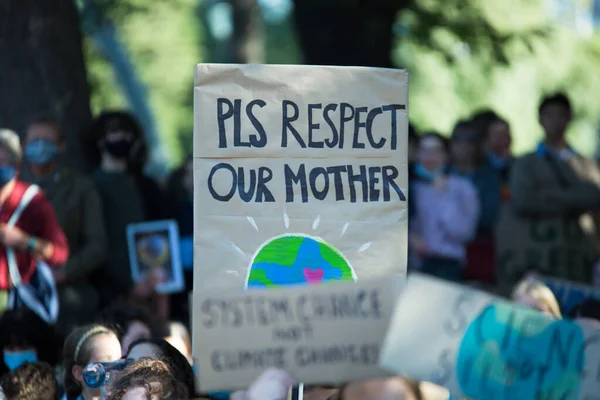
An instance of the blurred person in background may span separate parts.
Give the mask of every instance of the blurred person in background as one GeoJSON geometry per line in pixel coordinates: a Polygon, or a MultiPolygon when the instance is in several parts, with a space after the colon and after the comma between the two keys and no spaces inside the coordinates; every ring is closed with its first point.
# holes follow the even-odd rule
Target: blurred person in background
{"type": "Polygon", "coordinates": [[[86,386],[83,380],[83,370],[89,363],[96,362],[113,362],[121,359],[121,346],[114,332],[106,327],[99,325],[89,325],[74,330],[66,339],[63,350],[64,376],[65,400],[100,400],[100,389],[93,389],[86,386]]]}
{"type": "Polygon", "coordinates": [[[485,133],[486,146],[489,163],[499,172],[501,180],[501,198],[505,203],[510,199],[509,190],[509,183],[510,170],[514,161],[511,151],[512,138],[510,126],[507,121],[498,116],[489,125],[485,133]]]}
{"type": "Polygon", "coordinates": [[[480,209],[476,235],[467,248],[467,263],[465,271],[465,279],[492,284],[495,280],[494,272],[495,254],[493,233],[500,210],[501,202],[501,185],[500,174],[490,164],[484,155],[482,135],[478,132],[475,123],[465,121],[461,121],[456,124],[451,137],[451,146],[452,174],[468,179],[472,182],[477,191],[480,209]]]}
{"type": "Polygon", "coordinates": [[[186,389],[174,375],[167,362],[155,359],[146,358],[137,361],[126,367],[122,374],[111,385],[106,400],[181,400],[191,398],[186,389]]]}
{"type": "Polygon", "coordinates": [[[94,287],[90,282],[90,273],[97,269],[104,263],[107,253],[107,240],[100,198],[92,180],[88,177],[60,165],[59,158],[67,147],[57,122],[46,119],[34,120],[29,126],[24,142],[24,153],[28,168],[28,180],[40,186],[51,203],[69,244],[71,254],[64,268],[55,271],[54,276],[58,289],[60,301],[60,311],[57,326],[62,335],[68,333],[74,326],[91,321],[93,314],[97,311],[99,303],[98,295],[94,287]]]}
{"type": "Polygon", "coordinates": [[[410,184],[413,191],[410,217],[409,246],[409,259],[412,266],[426,273],[442,278],[454,281],[460,281],[466,256],[466,245],[474,236],[479,215],[479,203],[476,191],[471,182],[464,178],[447,174],[448,143],[442,136],[436,133],[427,133],[421,136],[416,164],[414,170],[415,178],[410,184]]]}
{"type": "Polygon", "coordinates": [[[190,335],[188,330],[182,323],[176,322],[170,322],[167,328],[168,332],[164,339],[186,357],[190,365],[193,365],[194,363],[192,355],[192,344],[190,335]]]}
{"type": "Polygon", "coordinates": [[[513,302],[539,311],[555,319],[561,319],[562,315],[559,304],[553,292],[548,286],[534,278],[529,277],[524,279],[515,286],[511,297],[513,302]]]}
{"type": "Polygon", "coordinates": [[[118,338],[122,348],[122,355],[125,356],[128,352],[131,344],[141,339],[147,339],[159,335],[164,332],[158,332],[158,324],[147,310],[140,306],[121,304],[117,304],[102,311],[97,319],[98,323],[107,327],[114,331],[118,338]]]}
{"type": "Polygon", "coordinates": [[[0,384],[6,400],[59,400],[58,384],[57,384],[52,367],[46,363],[32,363],[26,362],[16,369],[5,375],[0,380],[0,384]]]}
{"type": "Polygon", "coordinates": [[[195,396],[195,380],[193,370],[186,357],[164,339],[142,339],[135,342],[131,345],[125,359],[136,361],[145,358],[152,358],[165,360],[174,376],[186,387],[187,391],[191,396],[195,396]]]}
{"type": "Polygon", "coordinates": [[[0,375],[9,370],[13,370],[17,368],[25,362],[33,362],[42,361],[47,363],[54,367],[58,364],[60,357],[60,348],[62,340],[57,334],[55,329],[44,321],[36,314],[32,311],[27,309],[19,309],[6,311],[0,319],[0,345],[2,349],[3,364],[0,367],[0,375]]]}
{"type": "Polygon", "coordinates": [[[419,137],[413,125],[409,123],[408,134],[408,148],[407,150],[409,174],[411,174],[414,168],[414,164],[416,163],[419,143],[419,137]]]}
{"type": "MultiPolygon", "coordinates": [[[[510,177],[511,207],[515,218],[525,221],[558,221],[569,227],[570,232],[569,236],[583,252],[587,248],[587,253],[599,255],[600,241],[596,231],[598,225],[596,215],[600,209],[600,171],[594,162],[583,157],[570,147],[565,137],[572,115],[570,100],[562,93],[543,98],[539,108],[539,119],[545,133],[544,140],[540,143],[535,151],[516,160],[512,168],[510,177]]],[[[566,262],[554,262],[549,271],[546,265],[535,265],[536,260],[531,260],[534,264],[526,268],[541,270],[545,273],[558,278],[588,284],[592,281],[595,259],[575,267],[566,262]]],[[[555,251],[569,250],[569,240],[566,236],[562,241],[553,244],[555,251]]]]}
{"type": "Polygon", "coordinates": [[[149,275],[147,279],[136,284],[132,281],[126,232],[127,225],[148,221],[154,213],[158,213],[152,196],[162,196],[156,193],[151,193],[147,190],[150,186],[154,187],[140,172],[147,150],[142,131],[135,119],[127,112],[113,111],[102,113],[93,123],[90,136],[100,154],[100,164],[92,176],[101,197],[110,250],[105,265],[94,278],[97,281],[102,307],[132,296],[138,298],[147,298],[153,295],[157,282],[156,277],[149,275]]]}
{"type": "Polygon", "coordinates": [[[23,284],[28,284],[36,271],[38,260],[43,261],[51,267],[59,268],[66,263],[69,255],[69,247],[65,236],[58,222],[51,204],[41,190],[37,192],[23,210],[15,225],[11,227],[7,225],[12,215],[17,209],[30,185],[18,180],[22,157],[22,150],[19,137],[15,132],[5,129],[0,129],[0,282],[0,314],[7,309],[10,291],[13,287],[10,277],[6,248],[14,250],[17,267],[23,284]]]}
{"type": "Polygon", "coordinates": [[[180,251],[185,283],[185,291],[171,295],[170,303],[171,313],[170,315],[171,319],[182,321],[185,325],[189,326],[190,311],[189,306],[189,297],[192,291],[193,285],[193,232],[194,228],[193,207],[193,161],[192,157],[188,157],[181,166],[174,171],[171,175],[168,182],[168,192],[171,196],[169,203],[173,205],[173,213],[178,225],[180,240],[180,251]]]}

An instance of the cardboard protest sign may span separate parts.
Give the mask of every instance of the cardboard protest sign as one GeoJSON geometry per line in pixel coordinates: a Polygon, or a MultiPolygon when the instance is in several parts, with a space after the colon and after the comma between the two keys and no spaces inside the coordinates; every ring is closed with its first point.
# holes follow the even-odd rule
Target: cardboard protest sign
{"type": "Polygon", "coordinates": [[[556,297],[564,314],[566,314],[573,309],[573,307],[586,300],[591,299],[600,300],[600,288],[568,281],[545,276],[537,278],[550,288],[556,297]]]}
{"type": "Polygon", "coordinates": [[[504,300],[470,288],[418,275],[411,275],[398,301],[382,351],[381,366],[392,372],[432,382],[447,387],[454,397],[493,400],[580,400],[595,399],[600,390],[600,325],[577,323],[566,320],[554,320],[539,312],[521,307],[504,300]]]}
{"type": "Polygon", "coordinates": [[[502,210],[496,231],[496,246],[497,262],[496,268],[498,281],[508,287],[517,282],[524,273],[534,270],[541,273],[577,281],[587,281],[593,264],[598,260],[598,251],[583,227],[590,223],[588,215],[583,215],[580,219],[566,218],[544,218],[528,219],[517,216],[509,205],[502,210]]]}
{"type": "Polygon", "coordinates": [[[312,286],[299,286],[283,289],[218,292],[206,292],[196,297],[193,326],[194,335],[198,340],[194,341],[194,359],[198,362],[199,384],[202,391],[245,389],[269,367],[283,369],[294,378],[307,384],[338,384],[349,380],[374,378],[389,375],[378,367],[380,347],[386,333],[397,296],[401,289],[403,279],[399,277],[391,278],[376,280],[362,280],[356,283],[335,283],[312,286]]]}
{"type": "Polygon", "coordinates": [[[349,281],[390,274],[404,275],[406,268],[407,214],[407,75],[405,71],[367,68],[304,66],[225,65],[202,64],[196,67],[194,95],[194,175],[195,233],[194,244],[195,292],[209,288],[260,288],[310,284],[332,281],[349,281]]]}

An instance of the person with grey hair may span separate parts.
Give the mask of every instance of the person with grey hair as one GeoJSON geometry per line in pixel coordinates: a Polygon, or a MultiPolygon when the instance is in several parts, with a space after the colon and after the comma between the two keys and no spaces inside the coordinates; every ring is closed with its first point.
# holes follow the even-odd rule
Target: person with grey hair
{"type": "Polygon", "coordinates": [[[22,151],[18,135],[13,131],[0,128],[0,315],[9,307],[9,297],[13,289],[15,294],[10,302],[11,307],[28,307],[41,316],[48,311],[37,307],[39,302],[30,301],[37,291],[31,288],[40,261],[55,269],[61,266],[67,261],[69,250],[66,238],[59,225],[52,206],[39,187],[18,180],[22,158],[22,151]],[[27,287],[29,296],[27,300],[21,295],[23,287],[27,287]]]}

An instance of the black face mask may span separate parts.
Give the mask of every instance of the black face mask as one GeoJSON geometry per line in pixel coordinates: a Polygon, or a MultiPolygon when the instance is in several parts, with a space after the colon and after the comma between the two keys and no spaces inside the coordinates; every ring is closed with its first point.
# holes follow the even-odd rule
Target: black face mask
{"type": "Polygon", "coordinates": [[[131,153],[132,145],[133,147],[133,142],[124,139],[120,139],[116,141],[106,141],[104,144],[105,149],[109,154],[118,159],[128,159],[131,153]]]}

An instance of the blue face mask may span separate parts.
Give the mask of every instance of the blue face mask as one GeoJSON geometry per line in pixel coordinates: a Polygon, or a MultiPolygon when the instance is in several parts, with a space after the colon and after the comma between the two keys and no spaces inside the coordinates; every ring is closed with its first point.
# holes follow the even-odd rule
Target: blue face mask
{"type": "Polygon", "coordinates": [[[4,187],[7,183],[15,177],[16,173],[16,168],[13,166],[0,166],[0,188],[4,187]]]}
{"type": "Polygon", "coordinates": [[[426,181],[434,181],[436,177],[437,177],[443,173],[443,167],[440,167],[438,170],[434,171],[430,171],[425,168],[422,164],[418,163],[417,163],[414,170],[415,174],[420,178],[426,181]]]}
{"type": "Polygon", "coordinates": [[[56,143],[49,141],[45,139],[39,139],[30,142],[26,145],[25,150],[25,156],[28,162],[39,165],[47,164],[55,159],[58,153],[59,147],[56,143]]]}
{"type": "Polygon", "coordinates": [[[5,350],[3,351],[5,365],[12,371],[14,370],[26,362],[31,362],[29,363],[37,362],[37,354],[35,349],[31,349],[29,350],[11,351],[5,350]]]}

